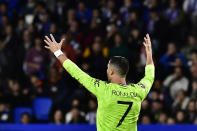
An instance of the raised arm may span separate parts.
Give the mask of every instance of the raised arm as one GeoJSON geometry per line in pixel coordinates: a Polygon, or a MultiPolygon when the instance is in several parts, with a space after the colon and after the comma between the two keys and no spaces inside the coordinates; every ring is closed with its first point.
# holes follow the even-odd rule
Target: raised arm
{"type": "Polygon", "coordinates": [[[93,78],[81,70],[77,65],[67,58],[65,54],[62,53],[61,48],[64,41],[64,39],[61,40],[60,43],[57,43],[54,38],[53,35],[50,34],[51,39],[47,36],[45,36],[45,40],[44,40],[47,45],[45,48],[49,49],[57,58],[62,64],[63,66],[67,71],[70,75],[78,81],[92,93],[98,97],[98,95],[103,93],[104,92],[104,88],[106,83],[100,80],[93,78]]]}
{"type": "Polygon", "coordinates": [[[143,43],[145,47],[147,58],[147,60],[145,70],[145,75],[143,79],[141,79],[139,83],[137,84],[141,87],[143,95],[143,97],[144,99],[150,90],[152,86],[154,80],[155,72],[154,61],[153,63],[152,52],[151,41],[149,36],[148,34],[144,37],[144,41],[143,43]]]}
{"type": "Polygon", "coordinates": [[[150,65],[148,64],[154,65],[154,63],[152,57],[152,50],[151,41],[148,33],[145,38],[144,36],[144,42],[143,43],[145,47],[147,58],[147,59],[146,65],[150,65]]]}

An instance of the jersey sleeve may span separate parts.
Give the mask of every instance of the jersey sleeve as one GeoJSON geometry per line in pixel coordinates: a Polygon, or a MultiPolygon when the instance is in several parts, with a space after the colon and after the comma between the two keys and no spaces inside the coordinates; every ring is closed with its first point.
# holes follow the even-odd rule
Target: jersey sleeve
{"type": "Polygon", "coordinates": [[[106,82],[96,79],[90,76],[79,68],[76,64],[71,61],[71,60],[68,59],[64,61],[63,66],[72,77],[74,78],[81,84],[89,91],[95,95],[97,97],[101,96],[104,92],[106,84],[106,82]]]}
{"type": "Polygon", "coordinates": [[[142,99],[144,99],[146,97],[150,90],[154,81],[155,73],[155,69],[154,65],[146,65],[145,70],[145,76],[136,84],[140,87],[138,87],[140,92],[138,92],[142,95],[142,99]]]}

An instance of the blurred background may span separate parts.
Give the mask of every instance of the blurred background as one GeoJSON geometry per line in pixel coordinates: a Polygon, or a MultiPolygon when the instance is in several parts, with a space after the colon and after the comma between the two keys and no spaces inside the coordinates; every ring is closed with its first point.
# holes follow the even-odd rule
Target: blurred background
{"type": "Polygon", "coordinates": [[[96,114],[97,104],[96,97],[90,93],[70,76],[52,54],[47,50],[43,48],[45,44],[43,41],[44,35],[53,34],[58,42],[62,38],[67,38],[62,49],[65,54],[81,68],[90,75],[99,79],[107,81],[106,70],[108,61],[111,56],[118,55],[128,58],[130,65],[130,71],[127,78],[129,83],[136,83],[143,77],[146,61],[145,50],[142,43],[145,34],[149,33],[151,37],[155,64],[156,68],[156,76],[155,81],[150,93],[142,104],[141,112],[138,123],[141,124],[197,124],[197,29],[197,0],[0,0],[0,123],[19,124],[47,123],[52,124],[84,124],[96,125],[96,114]]]}

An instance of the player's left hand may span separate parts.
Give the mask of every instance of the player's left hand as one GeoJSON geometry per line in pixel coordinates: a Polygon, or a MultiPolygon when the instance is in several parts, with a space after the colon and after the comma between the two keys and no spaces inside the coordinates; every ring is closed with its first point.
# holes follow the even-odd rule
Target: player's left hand
{"type": "Polygon", "coordinates": [[[60,43],[57,43],[53,35],[51,33],[50,35],[51,39],[47,36],[45,36],[45,40],[43,41],[49,46],[45,46],[45,48],[49,49],[52,53],[56,52],[57,50],[61,50],[62,45],[65,40],[66,39],[61,39],[60,43]]]}
{"type": "Polygon", "coordinates": [[[148,52],[152,52],[151,42],[149,34],[145,34],[147,35],[144,37],[144,42],[143,43],[146,49],[147,54],[148,52]]]}

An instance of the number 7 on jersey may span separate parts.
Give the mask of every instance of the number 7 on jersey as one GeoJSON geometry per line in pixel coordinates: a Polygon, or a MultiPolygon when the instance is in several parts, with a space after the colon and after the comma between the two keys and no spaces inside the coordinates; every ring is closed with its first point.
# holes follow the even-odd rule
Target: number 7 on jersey
{"type": "Polygon", "coordinates": [[[119,101],[116,102],[119,104],[124,104],[129,105],[129,106],[124,114],[120,120],[117,126],[118,128],[120,126],[125,118],[129,112],[132,106],[133,102],[119,101]]]}

